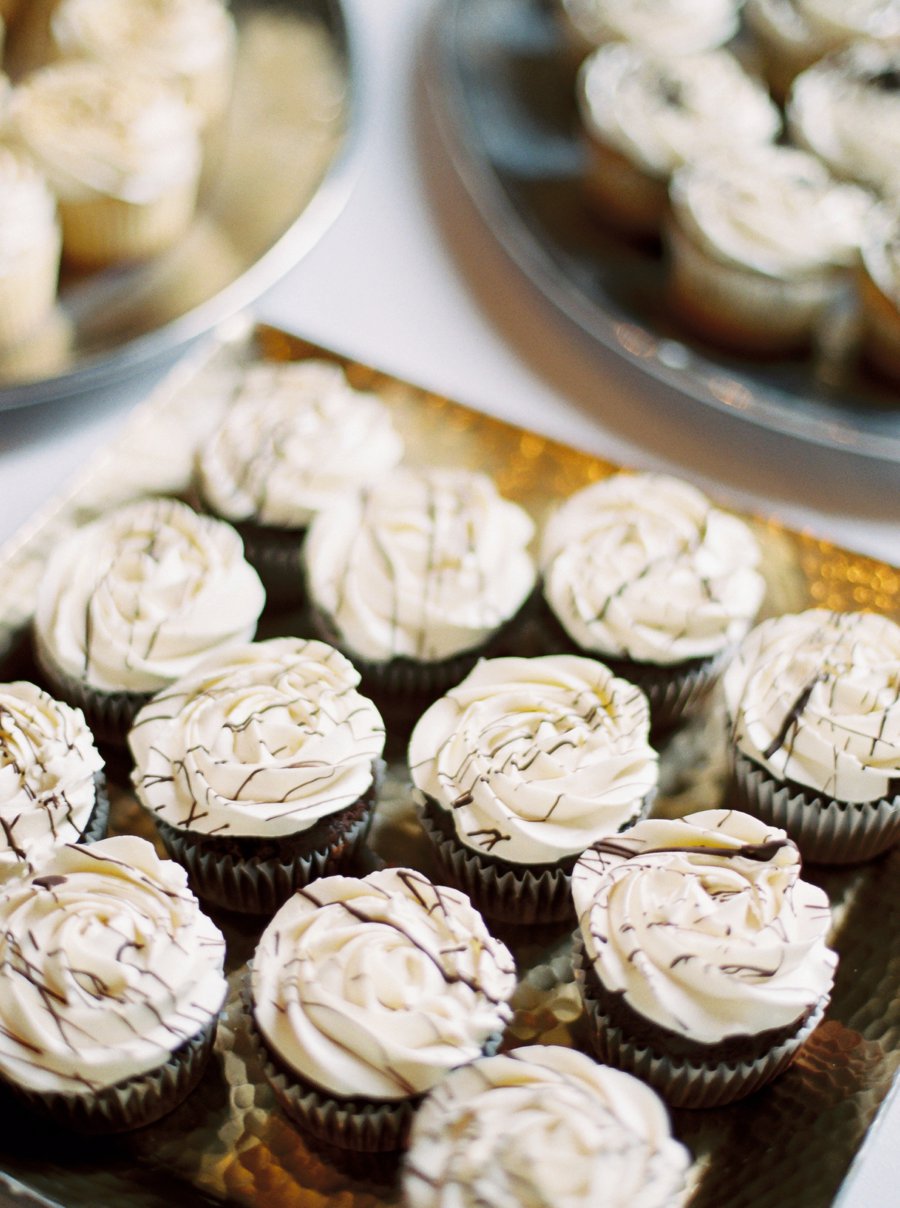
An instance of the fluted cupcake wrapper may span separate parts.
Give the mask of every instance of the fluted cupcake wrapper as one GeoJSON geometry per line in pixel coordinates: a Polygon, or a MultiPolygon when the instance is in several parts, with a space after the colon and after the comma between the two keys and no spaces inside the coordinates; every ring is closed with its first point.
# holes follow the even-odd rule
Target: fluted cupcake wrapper
{"type": "Polygon", "coordinates": [[[152,698],[152,693],[143,693],[123,691],[102,691],[70,675],[55,665],[39,641],[35,640],[33,646],[35,659],[42,677],[52,694],[69,704],[81,709],[95,739],[115,745],[124,746],[136,714],[152,698]]]}
{"type": "Polygon", "coordinates": [[[258,573],[265,589],[267,607],[281,609],[301,607],[307,602],[303,566],[303,546],[307,531],[306,527],[293,530],[264,525],[250,521],[233,522],[243,541],[245,556],[258,573]]]}
{"type": "Polygon", "coordinates": [[[199,1082],[213,1049],[216,1033],[217,1020],[214,1016],[205,1028],[174,1051],[169,1059],[155,1069],[98,1090],[75,1093],[35,1091],[10,1083],[13,1093],[38,1113],[76,1132],[99,1135],[128,1131],[150,1124],[172,1111],[185,1099],[199,1082]]]}
{"type": "Polygon", "coordinates": [[[887,850],[900,839],[900,794],[870,802],[852,803],[840,802],[816,791],[778,781],[764,768],[738,750],[733,750],[731,755],[734,804],[770,824],[786,831],[797,844],[804,859],[810,862],[834,865],[850,864],[871,859],[887,850]]]}
{"type": "Polygon", "coordinates": [[[760,1089],[788,1068],[803,1044],[822,1020],[828,1004],[828,996],[823,997],[795,1033],[756,1059],[741,1061],[723,1061],[711,1057],[709,1062],[701,1063],[682,1057],[663,1054],[632,1038],[603,1011],[586,986],[584,949],[579,935],[573,945],[572,958],[574,977],[581,993],[589,1025],[589,1038],[597,1057],[603,1062],[637,1076],[660,1092],[671,1106],[695,1109],[723,1106],[747,1096],[760,1089]]]}
{"type": "Polygon", "coordinates": [[[94,774],[95,798],[95,803],[86,825],[79,838],[79,842],[89,844],[100,840],[106,837],[109,823],[110,805],[105,774],[102,770],[94,774]]]}

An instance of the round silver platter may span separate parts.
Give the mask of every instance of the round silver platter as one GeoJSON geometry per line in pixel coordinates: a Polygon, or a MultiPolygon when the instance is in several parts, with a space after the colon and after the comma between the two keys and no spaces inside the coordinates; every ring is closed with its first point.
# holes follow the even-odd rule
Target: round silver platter
{"type": "Polygon", "coordinates": [[[810,356],[775,360],[750,360],[725,354],[689,336],[666,306],[662,251],[634,246],[605,232],[584,206],[580,184],[584,163],[574,99],[574,67],[546,0],[449,0],[440,7],[427,52],[433,59],[424,75],[440,130],[465,187],[499,243],[544,296],[605,349],[611,350],[687,399],[808,442],[900,462],[900,393],[867,371],[856,349],[857,318],[851,305],[830,316],[810,356]]]}
{"type": "MultiPolygon", "coordinates": [[[[49,322],[31,339],[0,360],[0,409],[69,398],[125,378],[154,361],[168,357],[256,299],[299,261],[339,212],[351,186],[355,69],[351,39],[340,0],[231,0],[238,29],[238,48],[232,104],[209,148],[195,221],[176,247],[146,263],[79,275],[63,269],[58,304],[49,322]]],[[[39,0],[11,30],[5,64],[14,80],[26,72],[39,54],[47,5],[39,0]]]]}

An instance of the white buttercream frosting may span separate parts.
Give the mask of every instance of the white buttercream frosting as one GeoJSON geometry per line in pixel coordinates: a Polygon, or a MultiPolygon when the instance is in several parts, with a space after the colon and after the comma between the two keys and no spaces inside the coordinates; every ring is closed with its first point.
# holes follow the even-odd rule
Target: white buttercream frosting
{"type": "Polygon", "coordinates": [[[264,1039],[283,1064],[331,1094],[392,1100],[427,1091],[449,1070],[478,1057],[487,1041],[501,1031],[512,1014],[508,1002],[516,983],[513,961],[504,945],[490,936],[480,916],[462,892],[433,884],[420,872],[405,868],[386,868],[360,879],[336,876],[315,881],[286,901],[264,931],[252,963],[253,1015],[264,1039]]]}
{"type": "Polygon", "coordinates": [[[271,836],[307,831],[319,819],[353,805],[371,789],[384,744],[384,724],[374,705],[357,691],[359,675],[346,658],[322,642],[280,638],[223,651],[153,698],[138,714],[128,738],[136,766],[132,777],[139,800],[150,812],[173,826],[205,834],[271,836]]]}
{"type": "Polygon", "coordinates": [[[571,495],[548,520],[543,535],[540,555],[546,600],[572,639],[583,649],[644,662],[667,665],[718,654],[738,641],[748,631],[762,600],[766,586],[758,570],[759,548],[749,528],[739,519],[713,506],[695,487],[665,474],[619,474],[597,482],[571,495]]]}
{"type": "Polygon", "coordinates": [[[788,48],[810,63],[829,52],[857,40],[891,41],[900,38],[900,7],[895,0],[747,0],[746,9],[747,20],[752,30],[788,48]]]}
{"type": "Polygon", "coordinates": [[[4,989],[0,999],[0,1072],[11,1081],[41,1092],[88,1093],[151,1070],[166,1062],[174,1050],[204,1029],[220,1010],[228,987],[222,974],[225,946],[222,935],[201,910],[187,886],[186,872],[174,862],[160,859],[146,840],[122,835],[87,846],[65,845],[35,876],[11,882],[0,897],[0,966],[4,989]]]}
{"type": "Polygon", "coordinates": [[[161,498],[124,505],[66,536],[51,552],[39,587],[35,619],[36,640],[47,658],[66,673],[104,691],[154,692],[174,681],[215,650],[251,639],[264,604],[264,591],[255,570],[244,560],[241,538],[228,524],[199,515],[180,501],[161,498]]]}
{"type": "Polygon", "coordinates": [[[900,626],[880,614],[844,613],[816,609],[768,619],[747,635],[723,680],[729,718],[737,748],[780,780],[788,780],[845,802],[875,801],[900,794],[900,626]]]}
{"type": "Polygon", "coordinates": [[[319,359],[290,363],[260,363],[249,366],[242,375],[223,422],[198,454],[197,469],[200,492],[207,506],[229,520],[253,520],[261,524],[293,528],[305,526],[317,512],[347,493],[385,476],[400,462],[405,447],[385,404],[374,394],[353,390],[340,366],[319,359]]]}
{"type": "Polygon", "coordinates": [[[515,863],[548,863],[582,852],[593,840],[616,832],[636,818],[657,786],[658,756],[649,744],[649,707],[642,692],[593,659],[566,655],[529,658],[513,657],[481,660],[465,680],[427,710],[414,728],[409,748],[409,765],[415,786],[452,814],[457,835],[463,844],[515,863]]]}
{"type": "Polygon", "coordinates": [[[40,867],[60,844],[79,840],[96,805],[95,775],[105,766],[81,712],[55,699],[33,684],[21,681],[0,685],[0,878],[0,882],[40,867]]]}
{"type": "Polygon", "coordinates": [[[402,1176],[407,1208],[640,1208],[672,1208],[681,1202],[690,1154],[672,1136],[666,1108],[653,1089],[627,1073],[601,1065],[579,1051],[554,1045],[523,1046],[507,1054],[482,1058],[449,1074],[428,1096],[414,1118],[402,1176]]]}
{"type": "Polygon", "coordinates": [[[95,61],[79,60],[51,65],[28,75],[14,90],[10,106],[10,124],[15,137],[31,154],[61,201],[82,201],[106,195],[132,204],[151,204],[170,190],[198,178],[201,153],[196,121],[187,103],[160,81],[95,61]]]}
{"type": "Polygon", "coordinates": [[[729,40],[737,31],[742,0],[559,0],[564,14],[584,43],[598,45],[612,41],[636,42],[658,52],[671,55],[699,52],[715,48],[729,40]]]}
{"type": "Polygon", "coordinates": [[[0,276],[14,270],[21,258],[47,246],[58,246],[60,242],[55,199],[42,175],[32,163],[9,147],[0,146],[0,276]]]}
{"type": "Polygon", "coordinates": [[[315,605],[329,617],[349,651],[376,662],[403,656],[430,663],[479,646],[518,611],[534,586],[535,570],[527,548],[534,526],[524,509],[500,496],[486,475],[460,469],[400,469],[388,478],[323,510],[311,523],[305,547],[308,590],[315,605]]]}
{"type": "Polygon", "coordinates": [[[780,117],[763,84],[749,76],[730,52],[719,50],[688,56],[666,56],[654,54],[635,44],[612,43],[592,52],[581,67],[578,80],[578,97],[581,116],[588,133],[652,175],[665,179],[680,165],[722,146],[765,144],[779,133],[780,117]]]}
{"type": "Polygon", "coordinates": [[[887,299],[900,309],[900,200],[892,207],[881,207],[869,227],[862,248],[863,263],[870,278],[887,299]]]}
{"type": "Polygon", "coordinates": [[[783,832],[737,810],[710,810],[677,820],[645,819],[623,834],[600,842],[584,853],[573,871],[572,889],[586,954],[603,987],[649,1021],[700,1043],[715,1044],[732,1035],[750,1035],[794,1024],[830,993],[837,957],[825,944],[832,916],[825,891],[801,880],[799,851],[783,832]]]}
{"type": "Polygon", "coordinates": [[[854,264],[859,259],[859,247],[872,206],[871,197],[856,186],[835,182],[821,161],[801,150],[785,147],[758,147],[723,153],[684,167],[673,178],[670,188],[673,215],[680,228],[699,246],[718,260],[746,267],[771,277],[788,279],[854,264]]]}

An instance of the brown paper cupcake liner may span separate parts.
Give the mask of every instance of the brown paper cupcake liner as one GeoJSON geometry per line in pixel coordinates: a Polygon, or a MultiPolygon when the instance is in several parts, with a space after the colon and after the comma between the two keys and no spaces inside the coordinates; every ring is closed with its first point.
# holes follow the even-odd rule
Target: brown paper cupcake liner
{"type": "Polygon", "coordinates": [[[110,805],[105,774],[102,770],[94,774],[95,798],[95,803],[86,825],[79,838],[79,842],[87,844],[93,843],[106,837],[108,829],[110,805]]]}
{"type": "Polygon", "coordinates": [[[900,839],[900,795],[869,802],[855,803],[841,802],[795,783],[778,781],[764,768],[742,752],[732,750],[732,804],[785,831],[797,844],[804,859],[812,863],[839,865],[866,861],[886,851],[900,839]]]}
{"type": "Polygon", "coordinates": [[[265,589],[267,607],[277,609],[300,608],[307,602],[303,566],[303,546],[306,535],[306,527],[294,529],[264,525],[250,521],[231,521],[243,540],[245,556],[259,575],[265,589]]]}

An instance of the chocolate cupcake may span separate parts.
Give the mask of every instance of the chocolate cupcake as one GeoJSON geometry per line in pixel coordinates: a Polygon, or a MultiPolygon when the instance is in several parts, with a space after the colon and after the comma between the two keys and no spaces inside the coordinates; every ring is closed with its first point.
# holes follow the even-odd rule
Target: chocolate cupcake
{"type": "Polygon", "coordinates": [[[359,1151],[384,1151],[402,1147],[419,1099],[450,1070],[474,1059],[495,1045],[512,1012],[508,1001],[515,987],[515,971],[509,951],[488,933],[481,918],[461,892],[432,884],[422,873],[406,868],[386,868],[360,879],[330,876],[300,890],[282,906],[262,935],[252,963],[248,993],[250,1011],[266,1074],[284,1111],[304,1129],[333,1145],[359,1151]]]}
{"type": "Polygon", "coordinates": [[[723,679],[730,729],[734,800],[743,808],[789,833],[807,860],[830,864],[852,863],[874,857],[900,840],[900,625],[874,613],[841,613],[817,609],[768,619],[749,633],[723,679]]]}
{"type": "Polygon", "coordinates": [[[432,706],[415,725],[409,748],[409,763],[426,831],[436,846],[444,876],[464,890],[484,914],[509,922],[536,923],[559,921],[571,916],[570,872],[578,855],[596,839],[616,833],[644,814],[656,791],[658,755],[649,745],[649,708],[643,693],[594,660],[565,655],[530,658],[511,657],[480,661],[466,679],[432,706]]]}
{"type": "Polygon", "coordinates": [[[737,810],[714,810],[692,814],[678,821],[644,820],[617,837],[598,842],[585,852],[573,872],[573,894],[580,922],[575,962],[594,1046],[600,1059],[644,1078],[677,1107],[717,1107],[755,1091],[784,1070],[821,1019],[829,1000],[837,957],[825,944],[832,916],[824,891],[800,879],[800,855],[785,833],[737,810]]]}

